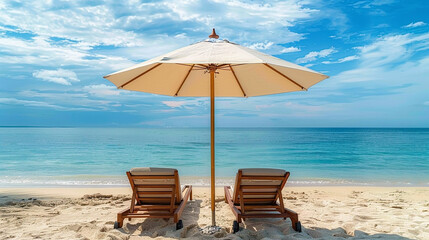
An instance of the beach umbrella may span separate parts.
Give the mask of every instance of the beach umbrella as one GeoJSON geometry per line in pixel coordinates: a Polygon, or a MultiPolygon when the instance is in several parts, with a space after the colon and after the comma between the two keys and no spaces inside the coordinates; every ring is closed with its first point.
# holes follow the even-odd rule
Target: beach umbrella
{"type": "Polygon", "coordinates": [[[207,40],[193,44],[108,75],[104,77],[116,85],[118,89],[123,89],[179,97],[210,97],[211,135],[211,197],[212,225],[216,226],[215,216],[215,97],[248,97],[283,93],[297,91],[305,91],[315,84],[329,77],[309,69],[225,40],[219,40],[214,28],[212,33],[207,40]]]}

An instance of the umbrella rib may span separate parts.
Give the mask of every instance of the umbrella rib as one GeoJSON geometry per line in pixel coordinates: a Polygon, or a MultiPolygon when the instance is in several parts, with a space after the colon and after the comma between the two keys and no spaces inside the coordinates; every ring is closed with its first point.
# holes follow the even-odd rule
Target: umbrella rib
{"type": "MultiPolygon", "coordinates": [[[[187,64],[175,63],[178,65],[191,67],[192,66],[196,64],[187,64]]],[[[194,68],[198,68],[200,70],[205,70],[207,69],[200,66],[194,66],[194,68]]]]}
{"type": "Polygon", "coordinates": [[[159,63],[157,64],[144,72],[133,78],[127,82],[118,87],[118,88],[122,88],[135,80],[140,77],[154,69],[162,64],[163,63],[159,63]]]}
{"type": "Polygon", "coordinates": [[[247,64],[228,64],[232,66],[238,66],[245,65],[247,64]]]}
{"type": "Polygon", "coordinates": [[[176,92],[174,96],[177,96],[182,87],[184,83],[188,77],[193,68],[195,64],[192,64],[186,75],[183,80],[181,84],[176,92]]]}
{"type": "Polygon", "coordinates": [[[294,81],[282,73],[280,72],[279,71],[268,64],[266,63],[263,64],[272,70],[288,80],[293,83],[299,87],[303,90],[307,90],[306,88],[294,81]]]}
{"type": "Polygon", "coordinates": [[[197,64],[195,65],[203,67],[207,69],[208,65],[201,64],[197,64]]]}
{"type": "Polygon", "coordinates": [[[229,67],[234,77],[240,88],[242,92],[244,97],[247,97],[246,94],[243,89],[235,73],[235,72],[230,64],[229,63],[229,67]]]}

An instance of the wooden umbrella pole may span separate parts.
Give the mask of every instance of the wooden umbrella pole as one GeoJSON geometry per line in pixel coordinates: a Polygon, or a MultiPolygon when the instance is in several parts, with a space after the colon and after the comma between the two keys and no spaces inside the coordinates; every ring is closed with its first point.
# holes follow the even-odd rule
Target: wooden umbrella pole
{"type": "Polygon", "coordinates": [[[215,121],[214,123],[215,117],[215,97],[214,80],[214,76],[216,69],[217,68],[213,67],[211,68],[210,69],[210,97],[211,119],[211,199],[212,221],[212,226],[216,226],[215,215],[215,121]]]}

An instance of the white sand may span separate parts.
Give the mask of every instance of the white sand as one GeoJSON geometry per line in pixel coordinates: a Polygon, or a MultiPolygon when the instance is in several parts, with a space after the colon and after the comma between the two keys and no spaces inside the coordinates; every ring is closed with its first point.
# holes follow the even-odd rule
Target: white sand
{"type": "Polygon", "coordinates": [[[223,189],[217,189],[217,223],[223,230],[215,235],[202,235],[197,228],[210,224],[209,188],[194,188],[194,201],[189,202],[182,216],[184,228],[176,232],[173,220],[167,221],[160,219],[134,219],[130,222],[126,218],[123,229],[112,229],[118,211],[128,206],[130,201],[130,188],[60,188],[0,189],[0,239],[155,239],[175,239],[179,238],[202,239],[315,239],[429,239],[429,188],[381,187],[293,187],[285,189],[285,203],[287,207],[299,213],[299,217],[303,227],[303,233],[296,233],[291,227],[290,220],[274,219],[250,219],[240,225],[241,231],[236,234],[229,233],[234,218],[228,206],[223,200],[223,189]],[[114,195],[82,198],[85,194],[96,193],[114,195]],[[38,198],[35,201],[27,198],[38,198]]]}

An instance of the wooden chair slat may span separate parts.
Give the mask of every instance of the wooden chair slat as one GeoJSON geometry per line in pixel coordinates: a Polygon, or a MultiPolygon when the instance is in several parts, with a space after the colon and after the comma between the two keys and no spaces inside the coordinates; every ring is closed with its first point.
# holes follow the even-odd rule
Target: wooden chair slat
{"type": "Polygon", "coordinates": [[[246,195],[276,195],[277,193],[277,191],[269,192],[249,192],[243,191],[243,195],[245,196],[246,195]]]}
{"type": "Polygon", "coordinates": [[[275,200],[274,198],[243,198],[244,203],[246,204],[250,203],[263,202],[271,202],[275,200]]]}
{"type": "Polygon", "coordinates": [[[137,188],[172,188],[176,186],[173,184],[159,184],[155,185],[149,184],[135,184],[133,185],[137,188]]]}
{"type": "Polygon", "coordinates": [[[244,180],[274,180],[272,181],[276,180],[280,181],[284,180],[284,177],[282,176],[242,176],[241,179],[244,180]]]}
{"type": "Polygon", "coordinates": [[[172,195],[173,192],[171,191],[138,191],[136,192],[140,195],[141,194],[155,194],[159,195],[157,194],[162,195],[172,195]]]}
{"type": "Polygon", "coordinates": [[[136,176],[132,176],[132,177],[134,180],[139,179],[158,179],[156,180],[161,179],[174,179],[175,176],[173,175],[169,176],[171,175],[162,176],[164,175],[148,175],[140,176],[142,175],[138,175],[136,176]]]}
{"type": "Polygon", "coordinates": [[[280,187],[276,185],[241,185],[241,187],[243,190],[246,189],[260,189],[273,188],[277,189],[280,187]]]}

